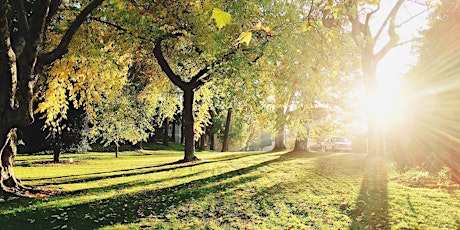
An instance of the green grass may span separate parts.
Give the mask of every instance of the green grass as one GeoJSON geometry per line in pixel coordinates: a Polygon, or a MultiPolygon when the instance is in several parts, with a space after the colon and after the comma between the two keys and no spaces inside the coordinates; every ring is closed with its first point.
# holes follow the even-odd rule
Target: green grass
{"type": "Polygon", "coordinates": [[[0,201],[0,229],[95,229],[99,228],[112,229],[295,229],[460,229],[460,190],[458,186],[436,187],[412,186],[400,179],[403,175],[395,173],[380,160],[368,160],[364,154],[324,153],[233,153],[197,152],[202,161],[183,164],[169,164],[182,158],[182,153],[173,151],[122,152],[120,158],[114,158],[112,153],[94,153],[62,156],[66,160],[72,159],[74,164],[39,164],[45,160],[49,160],[51,156],[18,156],[15,171],[24,184],[62,190],[67,194],[49,198],[25,198],[0,201]]]}

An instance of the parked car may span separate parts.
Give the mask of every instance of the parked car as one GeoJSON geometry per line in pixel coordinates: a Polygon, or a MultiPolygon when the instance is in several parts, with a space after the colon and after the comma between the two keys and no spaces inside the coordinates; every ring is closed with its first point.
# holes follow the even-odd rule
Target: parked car
{"type": "Polygon", "coordinates": [[[351,143],[346,137],[338,136],[331,136],[333,137],[328,137],[324,139],[321,143],[321,148],[322,152],[336,151],[345,152],[350,152],[352,148],[351,143]]]}

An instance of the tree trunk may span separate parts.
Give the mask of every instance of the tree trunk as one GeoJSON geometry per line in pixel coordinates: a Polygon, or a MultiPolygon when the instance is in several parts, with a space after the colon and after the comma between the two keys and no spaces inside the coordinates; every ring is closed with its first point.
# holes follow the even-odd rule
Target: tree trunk
{"type": "Polygon", "coordinates": [[[186,143],[185,142],[185,133],[184,135],[185,131],[184,116],[182,113],[181,131],[180,142],[182,144],[186,143]]]}
{"type": "Polygon", "coordinates": [[[19,179],[15,175],[13,170],[14,160],[17,151],[16,146],[16,127],[8,131],[2,130],[2,137],[6,135],[6,140],[2,143],[2,147],[0,151],[1,157],[0,185],[1,187],[0,191],[0,195],[5,199],[13,195],[18,194],[20,190],[24,188],[19,179]]]}
{"type": "Polygon", "coordinates": [[[215,135],[212,131],[209,135],[209,141],[210,145],[209,149],[212,151],[216,150],[215,149],[215,135]]]}
{"type": "Polygon", "coordinates": [[[371,115],[376,113],[373,111],[373,107],[376,106],[375,99],[379,97],[380,93],[379,87],[376,75],[377,61],[374,55],[371,50],[365,50],[363,53],[362,64],[365,76],[366,76],[365,81],[367,102],[368,112],[367,125],[368,123],[368,130],[367,151],[370,156],[379,156],[383,155],[383,143],[380,127],[376,118],[371,115]]]}
{"type": "Polygon", "coordinates": [[[285,128],[284,124],[278,127],[278,131],[275,137],[275,144],[273,150],[274,151],[279,151],[286,150],[285,141],[285,128]]]}
{"type": "Polygon", "coordinates": [[[200,137],[199,144],[199,150],[204,151],[205,149],[206,134],[204,134],[200,137]]]}
{"type": "Polygon", "coordinates": [[[386,19],[381,26],[381,29],[376,34],[372,34],[371,25],[368,20],[377,11],[368,12],[366,17],[361,17],[358,14],[359,10],[350,10],[358,8],[358,3],[355,1],[351,1],[344,5],[349,8],[348,18],[352,25],[351,31],[355,42],[361,53],[361,62],[365,79],[365,84],[367,101],[368,113],[367,124],[368,122],[368,146],[367,151],[370,156],[381,156],[383,153],[383,143],[382,134],[379,125],[376,120],[372,118],[372,111],[371,107],[376,105],[374,101],[379,94],[379,88],[376,76],[376,70],[378,62],[392,49],[397,46],[400,39],[396,31],[398,27],[395,23],[395,19],[405,0],[398,0],[393,6],[390,12],[386,15],[386,19]],[[376,49],[376,45],[382,40],[382,34],[384,27],[389,36],[384,43],[380,45],[380,50],[376,49]],[[365,23],[359,20],[365,18],[366,19],[365,23]]]}
{"type": "Polygon", "coordinates": [[[300,139],[298,136],[295,141],[294,151],[295,150],[303,150],[307,151],[308,149],[307,150],[308,139],[300,139]]]}
{"type": "Polygon", "coordinates": [[[62,142],[61,142],[59,134],[55,134],[57,135],[53,138],[53,162],[55,163],[59,163],[60,159],[60,156],[62,152],[62,142]]]}
{"type": "Polygon", "coordinates": [[[208,133],[207,131],[208,139],[209,149],[210,151],[214,151],[215,149],[215,142],[214,125],[214,113],[211,112],[211,124],[207,127],[208,133]]]}
{"type": "Polygon", "coordinates": [[[232,108],[229,108],[227,112],[226,123],[224,133],[223,144],[222,148],[222,152],[228,152],[229,146],[229,132],[231,120],[232,112],[232,108]]]}
{"type": "Polygon", "coordinates": [[[176,120],[174,117],[171,124],[171,131],[172,129],[170,139],[171,142],[176,142],[175,135],[176,137],[176,120]]]}
{"type": "Polygon", "coordinates": [[[184,132],[185,146],[184,161],[188,162],[189,161],[193,161],[199,159],[195,156],[194,135],[194,122],[193,111],[194,93],[193,89],[189,88],[188,88],[184,90],[183,112],[184,124],[184,132]]]}
{"type": "Polygon", "coordinates": [[[309,128],[305,128],[307,129],[307,137],[303,138],[299,138],[301,137],[297,136],[295,142],[294,150],[302,150],[309,151],[308,148],[308,143],[310,134],[310,130],[309,128]]]}
{"type": "Polygon", "coordinates": [[[118,158],[119,148],[119,144],[117,143],[115,143],[116,148],[115,151],[115,158],[118,158]]]}
{"type": "Polygon", "coordinates": [[[138,148],[141,150],[143,150],[143,141],[139,141],[138,144],[138,148]]]}
{"type": "Polygon", "coordinates": [[[286,150],[285,141],[285,132],[286,120],[286,116],[283,108],[277,108],[276,111],[276,125],[277,133],[275,137],[275,143],[274,147],[272,151],[281,151],[286,150]]]}
{"type": "Polygon", "coordinates": [[[165,146],[169,146],[169,119],[167,118],[165,118],[163,128],[163,145],[165,146]]]}

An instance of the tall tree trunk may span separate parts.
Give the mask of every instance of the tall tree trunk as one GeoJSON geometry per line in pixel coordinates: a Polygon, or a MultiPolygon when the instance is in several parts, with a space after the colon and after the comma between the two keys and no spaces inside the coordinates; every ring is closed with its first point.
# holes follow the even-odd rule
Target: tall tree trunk
{"type": "Polygon", "coordinates": [[[211,112],[211,124],[207,127],[207,131],[208,139],[209,149],[210,151],[214,151],[215,149],[215,141],[214,124],[214,114],[215,113],[211,112]]]}
{"type": "Polygon", "coordinates": [[[171,132],[170,141],[172,142],[176,142],[175,135],[176,137],[176,120],[174,116],[173,119],[171,123],[171,132]]]}
{"type": "Polygon", "coordinates": [[[200,137],[199,142],[199,150],[204,151],[205,149],[206,134],[204,134],[200,137]]]}
{"type": "Polygon", "coordinates": [[[367,151],[369,155],[374,156],[381,156],[383,153],[383,143],[382,136],[379,123],[372,114],[374,115],[373,106],[377,106],[376,105],[374,100],[380,95],[379,88],[376,75],[377,63],[376,59],[371,50],[365,50],[363,53],[362,64],[365,76],[366,76],[365,81],[367,102],[368,112],[367,125],[368,123],[368,130],[367,151]]]}
{"type": "Polygon", "coordinates": [[[232,112],[232,108],[229,108],[227,112],[226,123],[224,133],[223,144],[222,148],[222,152],[228,152],[229,146],[229,133],[231,120],[232,112]]]}
{"type": "Polygon", "coordinates": [[[169,120],[167,117],[164,121],[163,128],[163,145],[165,146],[169,146],[169,120]]]}
{"type": "Polygon", "coordinates": [[[215,133],[211,132],[209,134],[209,146],[210,144],[209,149],[212,151],[216,150],[215,149],[215,133]]]}
{"type": "Polygon", "coordinates": [[[185,146],[184,161],[193,161],[199,159],[195,156],[194,135],[194,125],[193,108],[194,96],[194,92],[193,88],[189,87],[189,88],[184,89],[183,113],[184,121],[184,132],[185,146]]]}
{"type": "Polygon", "coordinates": [[[185,143],[185,127],[184,120],[184,116],[182,113],[181,126],[181,130],[180,143],[183,144],[185,143]]]}

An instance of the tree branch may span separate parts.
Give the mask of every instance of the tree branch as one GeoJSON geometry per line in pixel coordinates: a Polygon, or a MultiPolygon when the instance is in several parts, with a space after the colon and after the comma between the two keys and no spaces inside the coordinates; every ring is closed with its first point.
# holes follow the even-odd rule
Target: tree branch
{"type": "Polygon", "coordinates": [[[18,25],[18,30],[17,32],[19,36],[17,40],[13,42],[13,48],[15,52],[17,57],[18,57],[22,54],[24,47],[29,40],[30,40],[29,33],[30,33],[29,24],[26,12],[23,1],[11,1],[12,6],[13,10],[16,14],[18,21],[19,27],[18,25]]]}
{"type": "Polygon", "coordinates": [[[51,1],[50,5],[49,10],[46,21],[45,22],[45,28],[49,26],[53,17],[59,12],[59,6],[61,5],[62,1],[63,0],[51,0],[51,1]]]}
{"type": "Polygon", "coordinates": [[[162,39],[158,39],[155,43],[154,51],[154,55],[157,60],[158,63],[163,71],[172,82],[177,86],[183,90],[185,90],[187,83],[181,80],[180,76],[179,76],[174,73],[166,59],[164,57],[161,47],[161,43],[162,39]]]}
{"type": "Polygon", "coordinates": [[[384,47],[375,55],[376,61],[380,61],[391,49],[397,46],[400,39],[400,38],[396,32],[395,17],[393,17],[389,20],[388,33],[390,39],[384,47]]]}
{"type": "Polygon", "coordinates": [[[405,1],[406,0],[398,0],[398,1],[387,16],[386,18],[380,27],[378,31],[374,37],[374,41],[377,41],[380,37],[383,32],[384,28],[388,25],[389,22],[392,22],[394,25],[394,20],[400,8],[405,1]]]}
{"type": "Polygon", "coordinates": [[[429,8],[426,9],[418,13],[406,20],[396,26],[398,28],[409,22],[415,18],[429,11],[429,8]]]}
{"type": "Polygon", "coordinates": [[[366,28],[370,28],[369,22],[371,17],[373,16],[371,15],[373,15],[380,10],[380,4],[378,4],[377,8],[374,10],[370,12],[366,15],[366,19],[364,24],[366,28]]]}
{"type": "Polygon", "coordinates": [[[75,19],[67,30],[58,46],[52,51],[39,57],[39,65],[43,66],[51,63],[56,60],[60,58],[66,53],[68,52],[68,47],[73,37],[81,25],[86,19],[88,15],[100,5],[101,5],[104,0],[93,0],[87,5],[75,19]]]}
{"type": "Polygon", "coordinates": [[[350,2],[350,6],[349,4],[345,4],[345,7],[348,7],[347,11],[350,12],[347,16],[352,25],[352,37],[354,41],[358,48],[363,49],[364,47],[363,41],[364,41],[362,33],[362,27],[364,27],[364,24],[360,22],[359,17],[357,12],[355,13],[353,9],[357,10],[357,6],[358,7],[356,2],[350,2]]]}
{"type": "Polygon", "coordinates": [[[137,35],[136,34],[121,26],[114,23],[110,22],[94,17],[89,17],[90,20],[93,20],[109,26],[133,36],[133,37],[137,38],[141,40],[148,41],[155,43],[154,39],[153,41],[152,39],[137,35]]]}
{"type": "Polygon", "coordinates": [[[16,57],[11,47],[9,27],[7,15],[8,10],[7,7],[7,0],[1,0],[0,3],[0,73],[6,73],[0,75],[0,104],[6,107],[0,107],[0,117],[2,120],[8,118],[8,114],[9,110],[13,109],[14,103],[11,96],[15,94],[17,86],[17,78],[16,57]]]}

